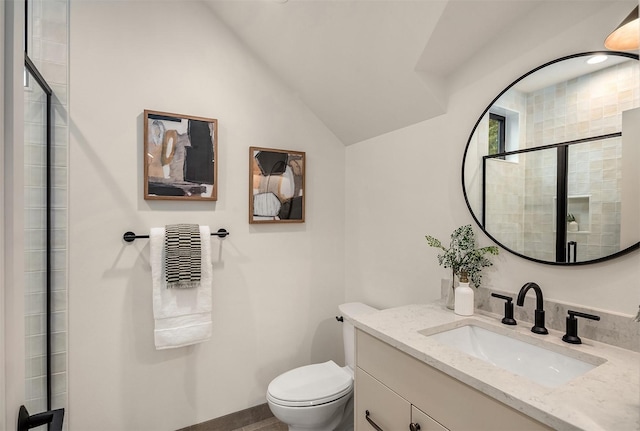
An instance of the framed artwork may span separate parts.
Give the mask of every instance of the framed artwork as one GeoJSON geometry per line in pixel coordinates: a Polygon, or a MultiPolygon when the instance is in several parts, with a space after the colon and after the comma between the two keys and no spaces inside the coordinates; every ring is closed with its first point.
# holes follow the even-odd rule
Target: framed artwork
{"type": "Polygon", "coordinates": [[[153,200],[217,201],[217,120],[191,116],[146,110],[144,110],[144,200],[153,200]]]}
{"type": "Polygon", "coordinates": [[[305,219],[305,152],[292,151],[254,147],[250,147],[249,210],[249,223],[302,223],[305,219]]]}

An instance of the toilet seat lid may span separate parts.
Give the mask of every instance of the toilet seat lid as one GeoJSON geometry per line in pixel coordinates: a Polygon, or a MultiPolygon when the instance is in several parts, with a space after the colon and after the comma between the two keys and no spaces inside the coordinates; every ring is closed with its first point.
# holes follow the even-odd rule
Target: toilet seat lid
{"type": "Polygon", "coordinates": [[[290,406],[309,406],[323,404],[342,397],[352,391],[353,380],[349,373],[332,361],[304,366],[284,373],[274,379],[268,386],[268,395],[274,403],[290,406]]]}

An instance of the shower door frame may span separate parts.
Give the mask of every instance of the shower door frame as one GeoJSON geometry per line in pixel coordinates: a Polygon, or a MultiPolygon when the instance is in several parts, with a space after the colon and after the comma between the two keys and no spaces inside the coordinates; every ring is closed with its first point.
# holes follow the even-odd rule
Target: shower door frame
{"type": "MultiPolygon", "coordinates": [[[[45,281],[46,297],[45,301],[46,315],[46,330],[45,334],[46,356],[46,388],[47,410],[52,410],[52,310],[52,292],[51,257],[52,253],[51,224],[52,189],[51,185],[52,177],[52,95],[53,93],[51,88],[29,57],[25,49],[24,57],[25,63],[25,68],[40,87],[46,95],[46,112],[45,116],[46,122],[45,132],[46,158],[46,168],[45,172],[46,184],[46,215],[45,219],[46,241],[46,258],[45,281]]],[[[27,28],[27,17],[25,12],[25,28],[27,28]]],[[[25,31],[25,48],[26,46],[26,33],[25,31]]]]}

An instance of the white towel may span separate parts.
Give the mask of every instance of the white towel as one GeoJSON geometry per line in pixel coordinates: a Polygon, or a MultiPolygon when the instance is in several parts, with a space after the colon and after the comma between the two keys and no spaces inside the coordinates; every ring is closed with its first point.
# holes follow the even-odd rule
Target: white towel
{"type": "Polygon", "coordinates": [[[156,350],[186,346],[205,341],[211,338],[212,330],[211,312],[212,308],[212,267],[211,262],[210,231],[208,226],[200,226],[200,230],[202,250],[200,286],[188,289],[167,289],[164,265],[164,244],[165,228],[152,228],[150,232],[150,256],[153,290],[153,310],[155,322],[154,334],[156,350]]]}

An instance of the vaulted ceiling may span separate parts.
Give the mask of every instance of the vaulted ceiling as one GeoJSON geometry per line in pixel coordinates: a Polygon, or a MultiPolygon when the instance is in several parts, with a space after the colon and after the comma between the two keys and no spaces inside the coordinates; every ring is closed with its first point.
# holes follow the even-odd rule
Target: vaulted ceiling
{"type": "Polygon", "coordinates": [[[469,80],[469,69],[481,74],[490,72],[486,58],[492,49],[500,46],[505,57],[514,49],[525,50],[539,42],[536,38],[558,36],[569,26],[596,14],[602,14],[602,25],[584,38],[600,42],[637,4],[635,0],[324,0],[207,0],[211,10],[239,39],[258,58],[322,120],[346,146],[446,113],[449,95],[469,80]],[[512,44],[514,38],[521,39],[519,44],[512,44]]]}

